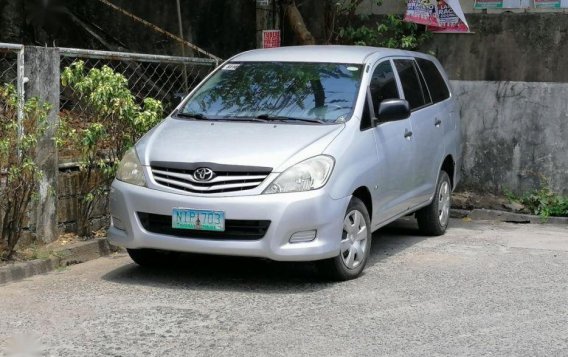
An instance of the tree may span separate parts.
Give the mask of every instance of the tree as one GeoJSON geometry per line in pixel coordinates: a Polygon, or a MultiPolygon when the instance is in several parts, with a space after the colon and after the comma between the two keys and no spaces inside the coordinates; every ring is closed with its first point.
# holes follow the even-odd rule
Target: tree
{"type": "MultiPolygon", "coordinates": [[[[368,15],[356,13],[358,9],[364,0],[326,0],[318,3],[325,12],[327,35],[321,42],[334,44],[361,45],[392,48],[415,49],[431,36],[424,26],[405,22],[400,15],[386,15],[373,25],[369,25],[368,15]]],[[[286,22],[301,45],[311,45],[316,44],[316,40],[309,30],[295,0],[281,0],[281,5],[286,22]]],[[[382,0],[372,0],[376,6],[382,6],[382,0]]]]}
{"type": "Polygon", "coordinates": [[[315,45],[316,43],[315,38],[307,28],[303,18],[296,4],[295,0],[282,0],[281,4],[284,14],[284,16],[299,42],[303,45],[315,45]]]}

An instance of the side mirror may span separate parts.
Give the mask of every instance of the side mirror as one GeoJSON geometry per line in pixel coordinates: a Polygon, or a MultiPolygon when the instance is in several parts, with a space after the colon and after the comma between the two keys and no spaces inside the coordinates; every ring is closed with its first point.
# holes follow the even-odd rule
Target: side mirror
{"type": "Polygon", "coordinates": [[[409,104],[407,100],[401,99],[386,99],[381,102],[377,111],[377,117],[376,119],[377,123],[394,121],[403,120],[409,118],[411,113],[409,104]]]}

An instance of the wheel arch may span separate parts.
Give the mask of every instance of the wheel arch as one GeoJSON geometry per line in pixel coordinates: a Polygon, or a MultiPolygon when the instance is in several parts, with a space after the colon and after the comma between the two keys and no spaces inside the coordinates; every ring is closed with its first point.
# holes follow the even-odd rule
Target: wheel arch
{"type": "Polygon", "coordinates": [[[440,167],[440,168],[439,172],[443,170],[447,173],[450,179],[450,183],[453,191],[454,187],[455,189],[455,161],[452,155],[451,154],[446,156],[440,167]]]}
{"type": "Polygon", "coordinates": [[[360,186],[353,192],[352,197],[356,197],[362,201],[367,209],[370,218],[372,221],[373,214],[373,210],[372,197],[369,189],[365,186],[360,186]]]}

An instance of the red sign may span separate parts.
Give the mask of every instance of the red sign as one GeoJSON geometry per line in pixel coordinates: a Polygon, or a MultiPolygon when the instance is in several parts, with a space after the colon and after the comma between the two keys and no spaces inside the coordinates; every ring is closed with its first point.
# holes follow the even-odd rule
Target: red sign
{"type": "Polygon", "coordinates": [[[280,47],[281,45],[281,35],[280,30],[264,30],[262,34],[263,35],[262,42],[262,48],[271,48],[280,47]]]}

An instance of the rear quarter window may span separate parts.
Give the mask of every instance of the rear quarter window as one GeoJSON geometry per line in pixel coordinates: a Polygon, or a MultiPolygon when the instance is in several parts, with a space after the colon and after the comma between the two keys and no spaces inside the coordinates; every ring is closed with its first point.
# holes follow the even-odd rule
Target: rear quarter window
{"type": "Polygon", "coordinates": [[[432,61],[420,58],[415,58],[423,75],[427,84],[432,100],[435,103],[440,102],[450,97],[450,92],[448,87],[443,77],[437,67],[432,61]]]}

